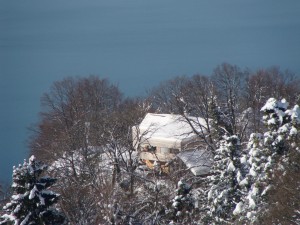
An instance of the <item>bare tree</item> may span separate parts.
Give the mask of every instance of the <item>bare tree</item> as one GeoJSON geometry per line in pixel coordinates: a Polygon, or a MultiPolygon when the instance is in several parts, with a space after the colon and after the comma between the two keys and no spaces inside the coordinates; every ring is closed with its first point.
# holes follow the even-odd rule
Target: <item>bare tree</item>
{"type": "Polygon", "coordinates": [[[110,185],[105,185],[107,182],[107,168],[101,168],[103,160],[102,154],[104,143],[99,141],[106,141],[101,137],[105,136],[107,131],[110,126],[109,119],[114,111],[120,106],[122,100],[122,96],[117,87],[111,84],[106,80],[91,76],[87,78],[67,78],[61,81],[55,82],[48,93],[44,94],[41,100],[43,108],[40,123],[35,126],[33,136],[31,142],[31,152],[51,165],[51,170],[60,180],[56,186],[58,192],[60,192],[62,198],[61,207],[69,219],[71,223],[78,224],[93,224],[99,217],[95,216],[100,209],[97,203],[103,201],[103,197],[95,198],[96,194],[100,192],[99,190],[111,190],[110,185]],[[84,199],[78,198],[81,195],[86,197],[84,199]]]}
{"type": "Polygon", "coordinates": [[[99,135],[103,134],[104,127],[99,125],[101,120],[105,120],[115,108],[117,108],[121,101],[121,94],[116,86],[112,85],[106,80],[92,76],[87,78],[67,78],[61,81],[54,82],[49,92],[44,94],[41,100],[43,108],[41,115],[41,121],[37,126],[33,128],[34,132],[30,145],[32,153],[48,161],[56,158],[66,152],[72,152],[79,149],[86,149],[87,145],[93,145],[97,140],[99,135]],[[89,132],[89,138],[87,138],[87,132],[89,132]]]}
{"type": "Polygon", "coordinates": [[[215,103],[215,88],[210,78],[202,75],[195,75],[192,77],[177,77],[171,80],[162,83],[159,87],[154,89],[150,94],[149,101],[153,103],[153,106],[157,112],[168,113],[174,113],[182,115],[185,121],[190,124],[193,130],[206,144],[212,150],[215,148],[213,138],[211,135],[212,132],[210,123],[212,107],[212,103],[215,103]],[[203,118],[205,122],[197,120],[199,117],[203,118]]]}
{"type": "Polygon", "coordinates": [[[242,137],[242,132],[243,128],[239,127],[238,120],[238,115],[242,112],[243,106],[242,98],[245,87],[245,78],[247,74],[247,71],[242,71],[239,67],[225,63],[217,67],[214,71],[212,78],[217,91],[217,96],[219,103],[223,110],[224,116],[228,122],[229,126],[227,131],[229,135],[238,134],[242,137]]]}
{"type": "Polygon", "coordinates": [[[148,99],[151,103],[153,107],[157,112],[170,113],[181,114],[183,110],[179,104],[178,106],[178,102],[177,97],[181,95],[183,95],[189,91],[185,88],[188,86],[189,78],[185,76],[179,76],[170,80],[163,82],[157,87],[152,89],[149,94],[149,99],[148,99]]]}
{"type": "Polygon", "coordinates": [[[274,187],[272,191],[269,195],[269,204],[269,208],[267,213],[263,216],[262,221],[265,224],[295,224],[295,225],[300,223],[300,196],[299,192],[300,182],[300,167],[299,169],[300,161],[300,155],[298,151],[291,149],[289,164],[284,171],[277,169],[274,172],[274,187]]]}
{"type": "Polygon", "coordinates": [[[300,87],[300,78],[294,74],[288,71],[283,72],[277,67],[272,67],[268,69],[260,69],[253,73],[247,78],[246,83],[246,90],[244,98],[248,108],[252,108],[251,119],[251,128],[252,132],[262,132],[263,126],[261,120],[262,114],[260,111],[261,108],[268,99],[272,97],[279,99],[285,98],[289,103],[294,104],[299,101],[300,87]]]}

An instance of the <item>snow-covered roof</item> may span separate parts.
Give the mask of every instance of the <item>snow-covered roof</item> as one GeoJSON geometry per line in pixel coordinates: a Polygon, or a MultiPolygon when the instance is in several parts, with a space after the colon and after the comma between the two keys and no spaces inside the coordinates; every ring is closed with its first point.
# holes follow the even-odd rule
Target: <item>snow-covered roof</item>
{"type": "MultiPolygon", "coordinates": [[[[85,171],[85,163],[86,157],[90,158],[94,158],[96,156],[98,160],[98,168],[101,168],[100,172],[106,172],[110,173],[113,167],[114,159],[110,156],[109,152],[110,150],[106,149],[106,146],[89,146],[82,152],[82,149],[74,151],[73,154],[68,155],[66,152],[63,155],[63,156],[54,161],[49,168],[50,171],[60,170],[64,170],[64,172],[74,172],[75,169],[76,174],[80,174],[83,171],[85,171]],[[83,152],[86,154],[88,155],[83,155],[83,152]],[[99,154],[97,157],[95,154],[99,154]]],[[[114,150],[114,154],[119,158],[125,161],[131,160],[137,158],[137,152],[134,151],[129,154],[127,149],[123,148],[114,150]]]]}
{"type": "Polygon", "coordinates": [[[194,150],[188,150],[180,152],[177,156],[179,158],[184,162],[188,169],[196,176],[208,174],[211,168],[212,164],[212,155],[204,149],[200,150],[192,149],[194,150]]]}
{"type": "MultiPolygon", "coordinates": [[[[160,114],[148,113],[143,120],[139,126],[139,132],[145,142],[146,140],[152,145],[156,145],[150,143],[164,143],[168,145],[163,147],[178,147],[183,140],[187,140],[192,139],[198,137],[193,131],[190,125],[186,121],[184,117],[180,115],[168,114],[160,114]]],[[[203,118],[191,118],[195,121],[196,119],[198,123],[205,124],[203,118]]]]}

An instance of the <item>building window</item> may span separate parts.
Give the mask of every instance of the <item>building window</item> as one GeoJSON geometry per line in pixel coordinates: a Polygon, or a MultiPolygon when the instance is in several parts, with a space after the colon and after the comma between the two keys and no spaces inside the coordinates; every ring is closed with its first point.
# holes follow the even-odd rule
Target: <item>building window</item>
{"type": "Polygon", "coordinates": [[[147,146],[146,148],[148,152],[155,152],[156,150],[156,146],[147,146]]]}

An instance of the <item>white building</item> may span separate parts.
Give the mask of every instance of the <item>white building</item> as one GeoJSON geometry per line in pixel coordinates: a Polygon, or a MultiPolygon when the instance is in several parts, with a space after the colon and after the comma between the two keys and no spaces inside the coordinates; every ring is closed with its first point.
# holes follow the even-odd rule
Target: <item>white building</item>
{"type": "MultiPolygon", "coordinates": [[[[135,147],[140,154],[140,159],[146,163],[151,168],[158,163],[163,167],[168,162],[172,160],[177,156],[190,168],[194,175],[200,175],[207,172],[211,162],[208,158],[210,158],[204,150],[199,150],[199,146],[201,146],[201,141],[198,135],[194,133],[192,128],[181,115],[165,114],[158,114],[148,113],[143,120],[138,126],[133,127],[133,143],[135,147]]],[[[201,118],[192,118],[192,121],[195,121],[195,125],[198,124],[205,126],[205,121],[201,118]]]]}

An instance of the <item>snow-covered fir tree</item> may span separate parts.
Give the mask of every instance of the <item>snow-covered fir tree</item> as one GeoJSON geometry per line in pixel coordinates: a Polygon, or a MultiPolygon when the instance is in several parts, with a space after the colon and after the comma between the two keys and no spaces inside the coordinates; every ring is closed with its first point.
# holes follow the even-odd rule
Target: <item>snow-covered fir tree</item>
{"type": "Polygon", "coordinates": [[[176,195],[172,201],[173,215],[173,219],[172,221],[174,225],[174,221],[181,224],[188,224],[192,220],[191,216],[193,212],[194,205],[194,201],[191,194],[191,186],[181,179],[178,183],[178,187],[176,190],[176,195]]]}
{"type": "Polygon", "coordinates": [[[211,219],[211,223],[230,223],[232,220],[234,215],[232,213],[240,199],[244,188],[240,184],[245,178],[245,166],[241,162],[242,155],[241,151],[240,142],[238,137],[234,135],[235,136],[224,136],[224,140],[220,141],[220,146],[217,150],[214,158],[215,162],[212,171],[213,174],[210,178],[211,185],[210,186],[210,190],[208,192],[208,204],[209,214],[211,219]]]}
{"type": "Polygon", "coordinates": [[[251,134],[247,149],[248,153],[248,156],[241,159],[243,164],[247,165],[247,170],[248,174],[246,175],[244,180],[239,184],[244,187],[248,190],[243,192],[240,201],[233,212],[233,214],[237,216],[239,221],[241,221],[249,223],[253,223],[257,221],[257,214],[260,209],[266,206],[265,195],[269,188],[270,178],[269,172],[272,167],[272,161],[271,154],[270,150],[263,145],[263,135],[258,133],[251,134]]]}
{"type": "Polygon", "coordinates": [[[293,159],[290,155],[290,153],[297,154],[297,151],[292,151],[296,146],[295,142],[300,123],[300,112],[298,104],[292,109],[287,109],[288,105],[285,99],[278,101],[271,97],[262,108],[261,110],[264,114],[263,121],[267,128],[267,131],[263,134],[253,133],[250,137],[248,145],[248,154],[247,159],[248,169],[248,173],[246,177],[247,181],[248,191],[241,198],[234,211],[235,215],[239,216],[240,220],[247,223],[256,224],[263,223],[261,218],[268,217],[270,206],[268,203],[270,196],[268,196],[270,190],[278,190],[279,186],[286,185],[281,183],[276,174],[280,174],[284,177],[290,165],[293,165],[293,159]]]}
{"type": "Polygon", "coordinates": [[[1,220],[0,224],[6,224],[23,225],[36,224],[40,225],[45,224],[64,224],[64,216],[52,206],[57,202],[59,195],[48,188],[55,184],[56,179],[46,176],[42,176],[47,169],[46,165],[36,160],[35,156],[31,156],[28,162],[24,159],[24,163],[13,170],[13,181],[12,185],[13,193],[10,200],[3,209],[5,214],[1,216],[1,220]]]}
{"type": "MultiPolygon", "coordinates": [[[[268,202],[270,206],[265,211],[265,214],[261,218],[262,223],[281,223],[282,220],[284,223],[299,223],[300,218],[299,207],[300,196],[299,195],[299,188],[300,184],[296,174],[299,174],[299,157],[300,153],[299,148],[299,137],[298,132],[300,128],[300,110],[298,104],[288,110],[289,105],[285,99],[278,101],[274,98],[270,98],[262,109],[264,113],[264,121],[270,130],[264,134],[265,140],[265,145],[269,147],[272,151],[273,164],[272,171],[272,188],[268,196],[268,202]],[[292,212],[292,211],[294,211],[294,216],[292,212]],[[291,222],[297,220],[297,222],[291,222]]],[[[259,213],[264,212],[262,209],[259,213]]]]}
{"type": "Polygon", "coordinates": [[[265,145],[271,149],[274,154],[278,154],[283,155],[285,150],[287,149],[285,146],[285,138],[289,135],[288,133],[291,128],[290,119],[289,115],[285,112],[289,104],[287,103],[285,99],[278,101],[274,98],[270,98],[262,108],[261,111],[264,113],[263,120],[264,123],[268,129],[264,134],[265,145]]]}

